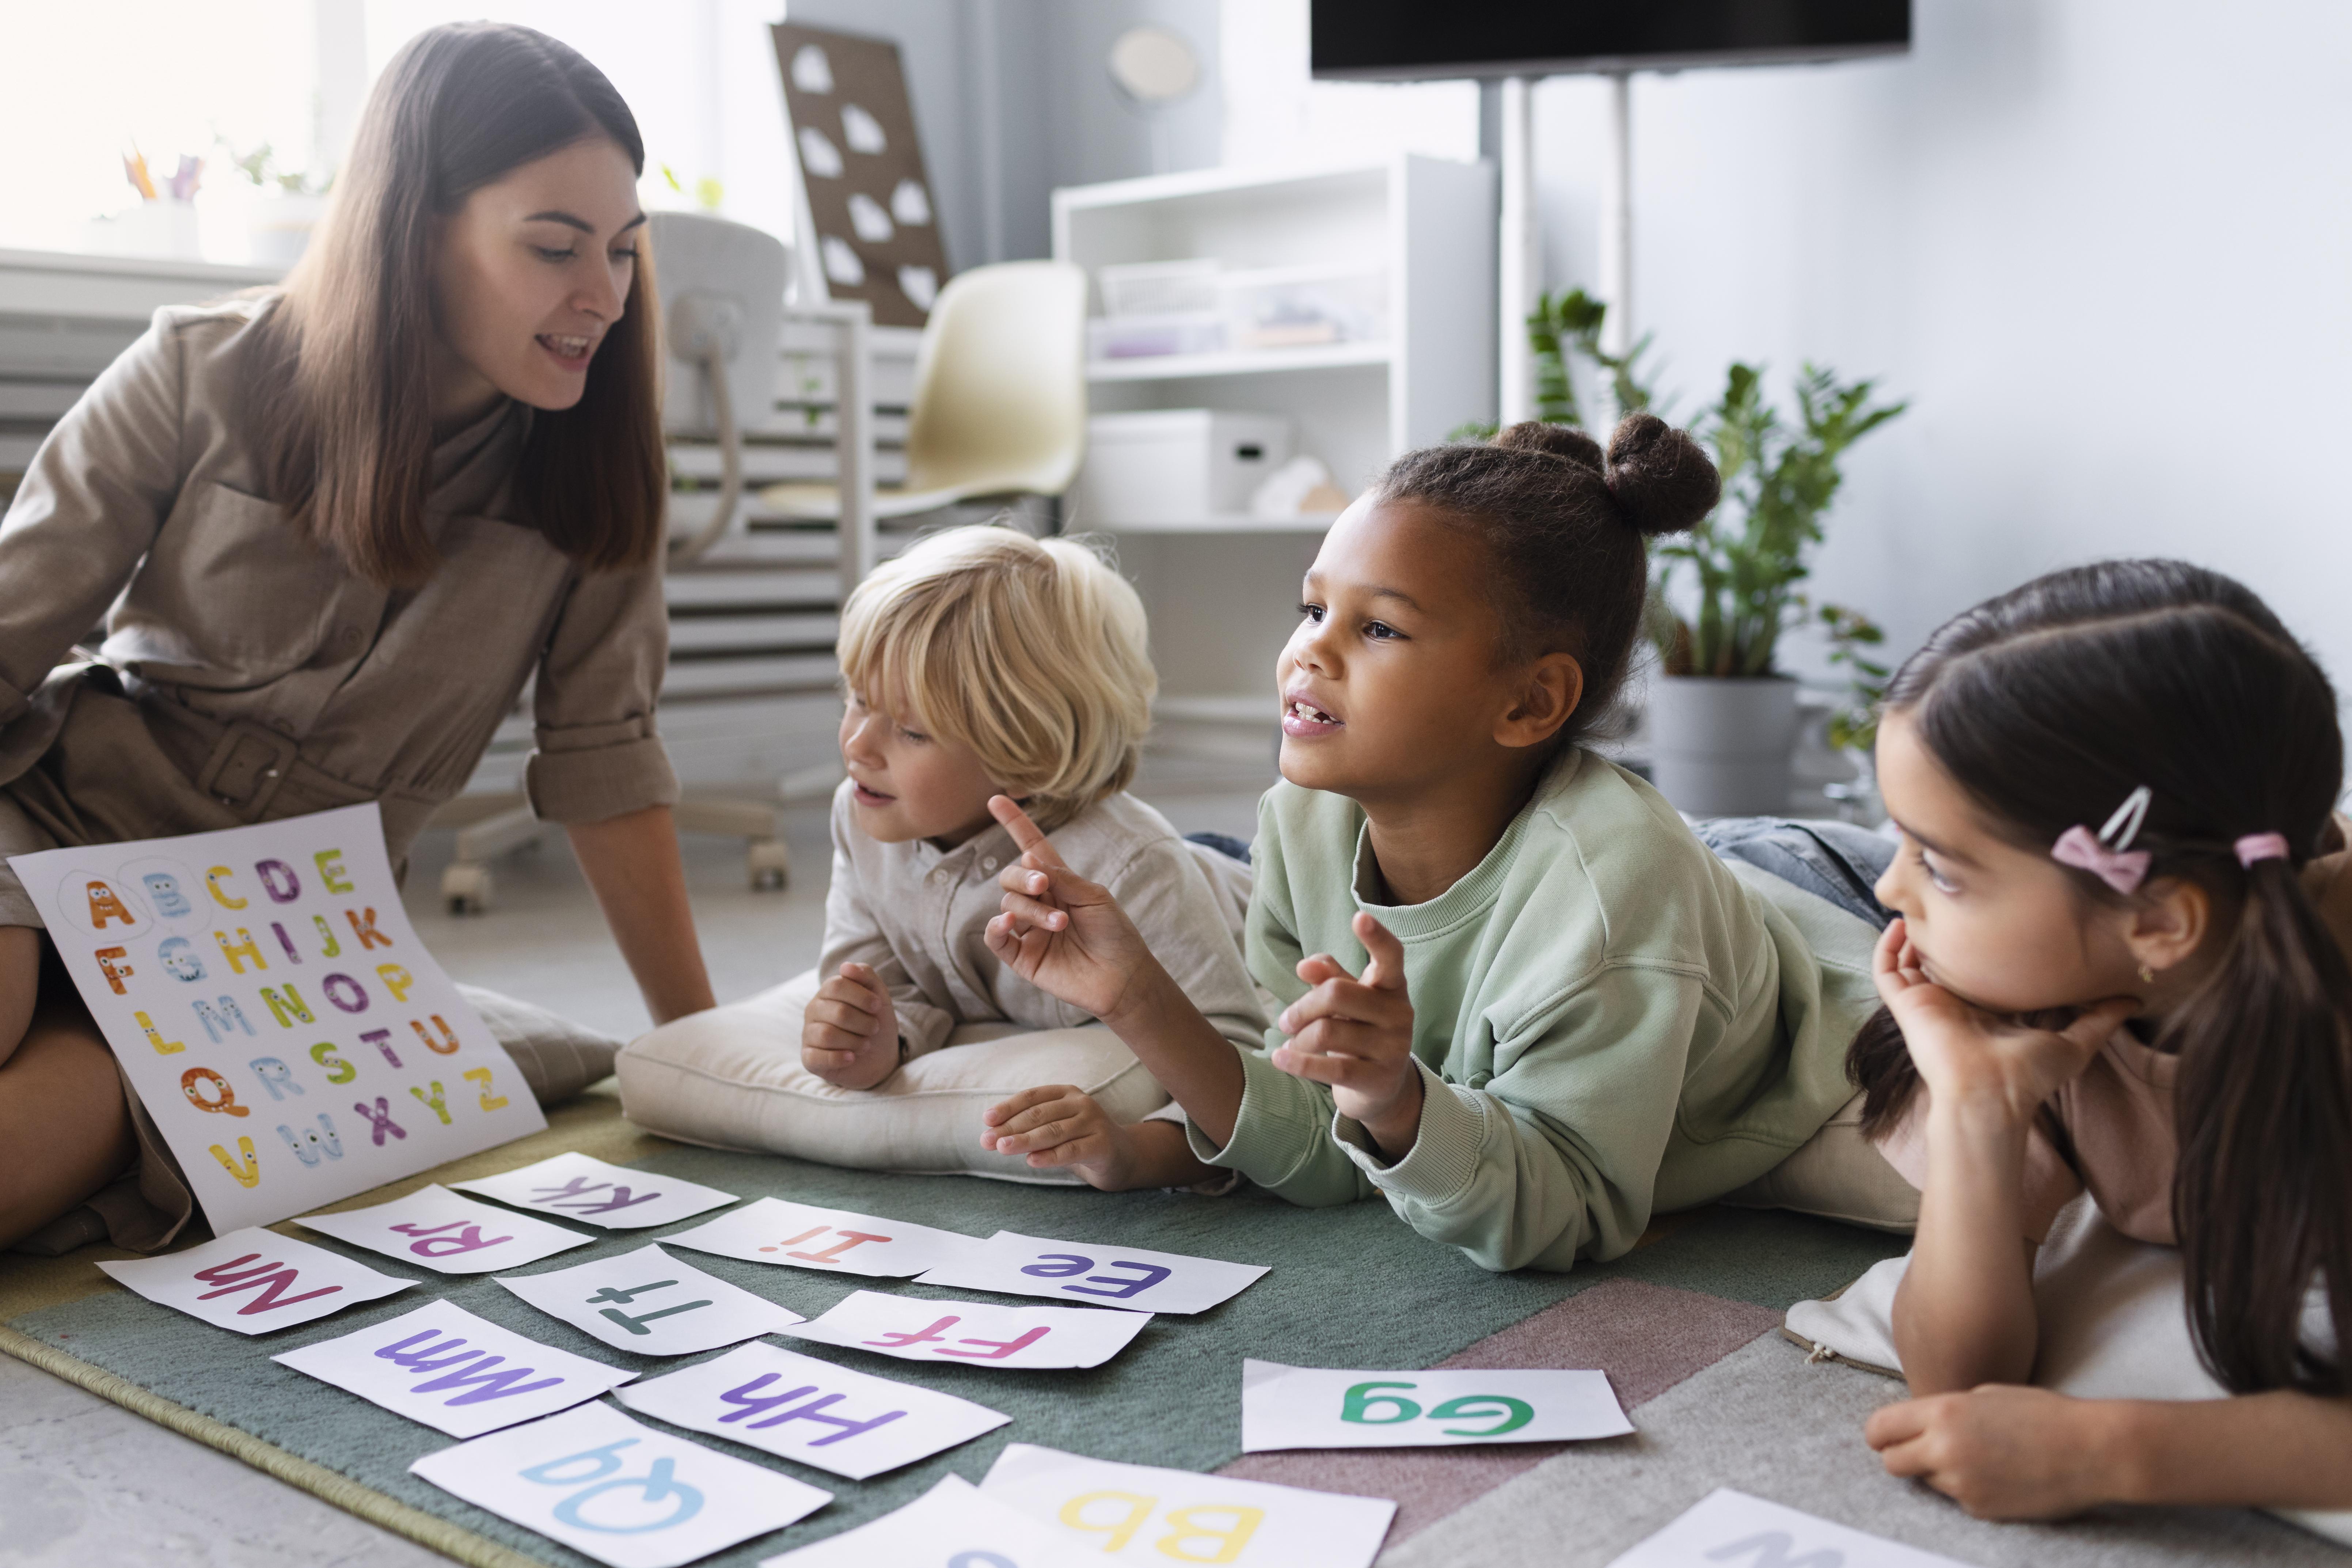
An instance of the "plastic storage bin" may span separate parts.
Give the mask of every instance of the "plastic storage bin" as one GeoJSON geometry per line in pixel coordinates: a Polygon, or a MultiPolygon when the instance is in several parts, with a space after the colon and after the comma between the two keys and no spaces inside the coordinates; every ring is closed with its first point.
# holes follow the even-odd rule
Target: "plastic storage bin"
{"type": "Polygon", "coordinates": [[[1075,530],[1186,525],[1246,518],[1251,492],[1265,477],[1289,458],[1292,441],[1291,422],[1279,416],[1205,409],[1177,409],[1097,415],[1088,420],[1088,451],[1075,488],[1070,523],[1075,530]]]}

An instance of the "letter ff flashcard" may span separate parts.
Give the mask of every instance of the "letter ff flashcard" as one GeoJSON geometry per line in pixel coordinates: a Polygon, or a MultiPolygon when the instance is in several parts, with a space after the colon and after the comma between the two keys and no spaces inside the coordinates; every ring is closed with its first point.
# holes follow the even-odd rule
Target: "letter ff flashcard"
{"type": "Polygon", "coordinates": [[[1012,1417],[952,1395],[854,1371],[768,1344],[755,1344],[621,1391],[615,1395],[630,1407],[677,1426],[722,1436],[856,1480],[863,1480],[929,1457],[1008,1423],[1012,1417]]]}
{"type": "MultiPolygon", "coordinates": [[[[804,1548],[763,1560],[757,1568],[1087,1568],[1098,1555],[1063,1539],[1055,1531],[990,1498],[959,1476],[950,1474],[915,1501],[889,1514],[804,1548]]],[[[1213,1563],[1222,1560],[1210,1555],[1196,1561],[1213,1563]]]]}
{"type": "Polygon", "coordinates": [[[271,1359],[406,1417],[462,1439],[576,1405],[635,1377],[636,1373],[555,1349],[488,1322],[446,1300],[437,1300],[388,1321],[278,1354],[271,1359]]]}
{"type": "Polygon", "coordinates": [[[683,1180],[658,1176],[613,1164],[576,1152],[566,1152],[538,1163],[488,1177],[449,1184],[454,1187],[516,1207],[614,1229],[637,1229],[674,1223],[738,1201],[736,1195],[683,1180]]]}
{"type": "Polygon", "coordinates": [[[1027,1369],[1084,1368],[1102,1364],[1123,1350],[1150,1321],[1151,1314],[1037,1306],[1013,1306],[902,1297],[858,1289],[818,1318],[783,1330],[788,1336],[905,1359],[1027,1369]]]}
{"type": "Polygon", "coordinates": [[[693,1229],[664,1237],[665,1243],[744,1260],[872,1278],[911,1278],[974,1251],[982,1245],[975,1237],[905,1222],[765,1197],[693,1229]]]}
{"type": "Polygon", "coordinates": [[[1608,1568],[1968,1568],[1957,1560],[1876,1537],[1732,1489],[1720,1488],[1657,1532],[1612,1562],[1608,1568]]]}
{"type": "Polygon", "coordinates": [[[1206,1310],[1240,1293],[1269,1271],[1266,1268],[1129,1247],[1057,1241],[998,1231],[973,1254],[927,1272],[925,1284],[988,1290],[1136,1310],[1191,1314],[1206,1310]]]}
{"type": "Polygon", "coordinates": [[[1429,1447],[1591,1439],[1633,1432],[1603,1372],[1557,1370],[1384,1372],[1312,1369],[1244,1359],[1242,1400],[1244,1452],[1325,1448],[1429,1447]]]}
{"type": "Polygon", "coordinates": [[[428,1184],[412,1194],[378,1205],[338,1213],[304,1215],[297,1223],[338,1239],[446,1274],[475,1274],[526,1265],[595,1239],[589,1236],[468,1199],[437,1184],[428,1184]]]}
{"type": "Polygon", "coordinates": [[[673,1568],[797,1521],[831,1500],[833,1494],[772,1470],[648,1427],[600,1403],[441,1450],[415,1461],[409,1471],[462,1499],[615,1568],[673,1568]]]}
{"type": "Polygon", "coordinates": [[[1069,1541],[1099,1554],[1160,1565],[1171,1562],[1213,1563],[1242,1568],[1368,1568],[1380,1550],[1397,1507],[1390,1500],[1342,1495],[1175,1469],[1105,1461],[1019,1443],[1007,1446],[981,1484],[982,1493],[1040,1521],[1057,1526],[1069,1541]]]}
{"type": "Polygon", "coordinates": [[[250,1335],[310,1321],[355,1304],[388,1296],[416,1283],[383,1274],[323,1248],[255,1226],[227,1233],[200,1246],[167,1255],[123,1261],[100,1261],[97,1267],[139,1295],[223,1328],[250,1335]]]}
{"type": "Polygon", "coordinates": [[[801,1315],[669,1257],[651,1244],[636,1251],[541,1274],[499,1277],[496,1282],[532,1306],[615,1348],[654,1357],[694,1354],[779,1331],[803,1321],[801,1315]]]}

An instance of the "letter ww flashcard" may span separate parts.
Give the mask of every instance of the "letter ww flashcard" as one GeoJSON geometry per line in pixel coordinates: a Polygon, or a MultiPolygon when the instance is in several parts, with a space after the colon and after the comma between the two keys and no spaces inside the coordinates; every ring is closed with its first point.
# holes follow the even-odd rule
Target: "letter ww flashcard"
{"type": "Polygon", "coordinates": [[[589,1236],[468,1199],[437,1184],[428,1184],[412,1194],[378,1205],[338,1213],[304,1215],[297,1223],[348,1243],[446,1274],[475,1274],[523,1266],[595,1239],[589,1236]]]}
{"type": "Polygon", "coordinates": [[[1102,1364],[1123,1350],[1151,1320],[1147,1312],[1105,1312],[1080,1309],[933,1300],[858,1289],[817,1319],[784,1329],[788,1336],[910,1360],[1027,1369],[1084,1368],[1102,1364]]]}
{"type": "Polygon", "coordinates": [[[1050,1240],[999,1230],[971,1256],[925,1273],[925,1284],[980,1289],[1136,1310],[1191,1314],[1206,1310],[1240,1293],[1270,1270],[1265,1268],[1129,1247],[1050,1240]]]}
{"type": "Polygon", "coordinates": [[[905,1222],[764,1197],[691,1230],[663,1237],[665,1243],[744,1260],[871,1278],[910,1278],[977,1250],[982,1244],[975,1237],[905,1222]]]}
{"type": "Polygon", "coordinates": [[[612,1229],[639,1229],[677,1222],[737,1201],[738,1196],[696,1184],[614,1165],[573,1151],[490,1177],[450,1184],[454,1187],[516,1207],[612,1229]]]}
{"type": "Polygon", "coordinates": [[[180,1252],[146,1258],[100,1263],[96,1266],[138,1295],[221,1327],[249,1335],[311,1321],[355,1304],[389,1296],[416,1282],[384,1275],[324,1248],[249,1226],[180,1252]]]}
{"type": "Polygon", "coordinates": [[[550,1272],[499,1278],[496,1282],[531,1305],[611,1346],[645,1355],[670,1356],[698,1353],[779,1331],[803,1321],[801,1315],[668,1257],[658,1246],[648,1246],[636,1251],[550,1272]]]}
{"type": "Polygon", "coordinates": [[[636,1373],[572,1354],[505,1330],[442,1300],[393,1320],[277,1355],[274,1360],[453,1436],[467,1438],[568,1408],[633,1379],[636,1373]]]}
{"type": "Polygon", "coordinates": [[[1259,1360],[1244,1360],[1243,1377],[1243,1451],[1451,1446],[1591,1439],[1633,1432],[1603,1372],[1559,1370],[1383,1372],[1299,1368],[1259,1360]]]}
{"type": "Polygon", "coordinates": [[[1009,1422],[1010,1416],[952,1395],[854,1371],[768,1344],[752,1344],[712,1360],[620,1391],[616,1396],[632,1408],[682,1427],[722,1436],[856,1480],[864,1480],[940,1452],[1009,1422]]]}
{"type": "Polygon", "coordinates": [[[1731,1489],[1719,1488],[1658,1532],[1612,1561],[1608,1568],[1968,1568],[1956,1560],[1871,1535],[1731,1489]]]}
{"type": "MultiPolygon", "coordinates": [[[[1068,1543],[1053,1530],[986,1496],[961,1477],[950,1474],[920,1498],[896,1511],[810,1546],[763,1560],[757,1568],[1087,1568],[1097,1554],[1068,1543]]],[[[1198,1561],[1221,1562],[1212,1555],[1198,1561]]]]}
{"type": "Polygon", "coordinates": [[[429,1454],[412,1464],[409,1471],[458,1497],[615,1568],[673,1568],[788,1525],[830,1502],[832,1493],[635,1422],[606,1405],[595,1404],[429,1454]]]}

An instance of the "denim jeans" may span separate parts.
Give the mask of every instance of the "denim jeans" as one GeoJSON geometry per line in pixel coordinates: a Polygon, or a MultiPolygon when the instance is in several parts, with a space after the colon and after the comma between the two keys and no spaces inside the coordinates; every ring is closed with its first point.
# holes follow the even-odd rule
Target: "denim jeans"
{"type": "Polygon", "coordinates": [[[1896,842],[1849,823],[1831,820],[1796,820],[1769,817],[1727,817],[1703,821],[1694,827],[1698,837],[1722,859],[1744,861],[1819,896],[1884,930],[1894,918],[1894,912],[1878,902],[1872,889],[1896,853],[1896,842]]]}

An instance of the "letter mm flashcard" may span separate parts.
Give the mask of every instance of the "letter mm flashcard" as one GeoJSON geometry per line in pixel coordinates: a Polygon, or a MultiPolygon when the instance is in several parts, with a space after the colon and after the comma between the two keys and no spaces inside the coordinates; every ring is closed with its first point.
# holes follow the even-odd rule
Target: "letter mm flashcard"
{"type": "Polygon", "coordinates": [[[1008,1423],[1012,1417],[951,1395],[845,1368],[770,1345],[754,1343],[713,1360],[621,1390],[615,1395],[630,1407],[679,1426],[722,1436],[858,1481],[929,1457],[1008,1423]]]}
{"type": "Polygon", "coordinates": [[[1968,1568],[1957,1560],[1876,1537],[1730,1489],[1718,1489],[1664,1529],[1612,1561],[1608,1568],[1968,1568]]]}
{"type": "MultiPolygon", "coordinates": [[[[950,1474],[915,1501],[889,1514],[813,1545],[763,1560],[757,1568],[1087,1568],[1099,1554],[1064,1540],[1057,1531],[990,1498],[959,1476],[950,1474]]],[[[1210,1555],[1195,1561],[1213,1563],[1222,1560],[1210,1555]]]]}
{"type": "Polygon", "coordinates": [[[1038,1521],[1060,1527],[1066,1538],[1100,1554],[1145,1563],[1212,1563],[1246,1568],[1368,1568],[1379,1552],[1397,1507],[1389,1500],[1342,1495],[1181,1470],[1097,1460],[1017,1442],[1005,1447],[980,1486],[983,1493],[1038,1521]]]}
{"type": "Polygon", "coordinates": [[[518,1207],[611,1229],[638,1229],[677,1222],[737,1201],[738,1196],[690,1182],[654,1175],[609,1163],[575,1152],[569,1152],[490,1177],[449,1184],[454,1187],[518,1207]]]}
{"type": "Polygon", "coordinates": [[[798,1521],[832,1500],[832,1494],[759,1466],[648,1427],[600,1403],[441,1450],[415,1461],[409,1471],[462,1499],[615,1568],[675,1568],[798,1521]]]}
{"type": "Polygon", "coordinates": [[[975,1237],[913,1224],[770,1198],[764,1198],[690,1230],[663,1237],[665,1243],[744,1260],[872,1278],[910,1278],[977,1250],[982,1244],[975,1237]]]}
{"type": "Polygon", "coordinates": [[[803,1321],[801,1315],[668,1257],[658,1246],[647,1246],[636,1251],[541,1274],[500,1277],[495,1281],[522,1300],[610,1346],[645,1355],[669,1356],[697,1353],[780,1331],[803,1321]]]}
{"type": "Polygon", "coordinates": [[[1242,1400],[1243,1451],[1360,1447],[1429,1447],[1588,1439],[1622,1435],[1633,1431],[1602,1372],[1550,1370],[1389,1372],[1309,1369],[1244,1359],[1242,1400]]]}
{"type": "Polygon", "coordinates": [[[466,1198],[437,1184],[428,1184],[413,1194],[383,1205],[331,1214],[305,1215],[297,1223],[341,1240],[446,1274],[474,1274],[522,1266],[595,1239],[592,1237],[466,1198]]]}
{"type": "Polygon", "coordinates": [[[282,1352],[271,1359],[451,1436],[466,1438],[565,1409],[633,1379],[637,1374],[540,1343],[481,1319],[446,1300],[436,1300],[413,1311],[346,1335],[282,1352]]]}
{"type": "Polygon", "coordinates": [[[177,1253],[140,1259],[99,1262],[97,1267],[139,1295],[219,1327],[249,1335],[311,1321],[355,1304],[389,1296],[416,1282],[384,1275],[324,1248],[249,1226],[177,1253]]]}
{"type": "Polygon", "coordinates": [[[1050,1240],[999,1230],[972,1255],[926,1272],[923,1283],[961,1289],[973,1289],[1146,1311],[1190,1314],[1206,1310],[1238,1294],[1268,1272],[1269,1268],[1136,1248],[1050,1240]]]}
{"type": "Polygon", "coordinates": [[[1114,1357],[1150,1322],[1151,1314],[1037,1306],[1013,1306],[901,1297],[858,1289],[817,1319],[782,1330],[788,1336],[905,1359],[1027,1369],[1091,1368],[1114,1357]]]}

